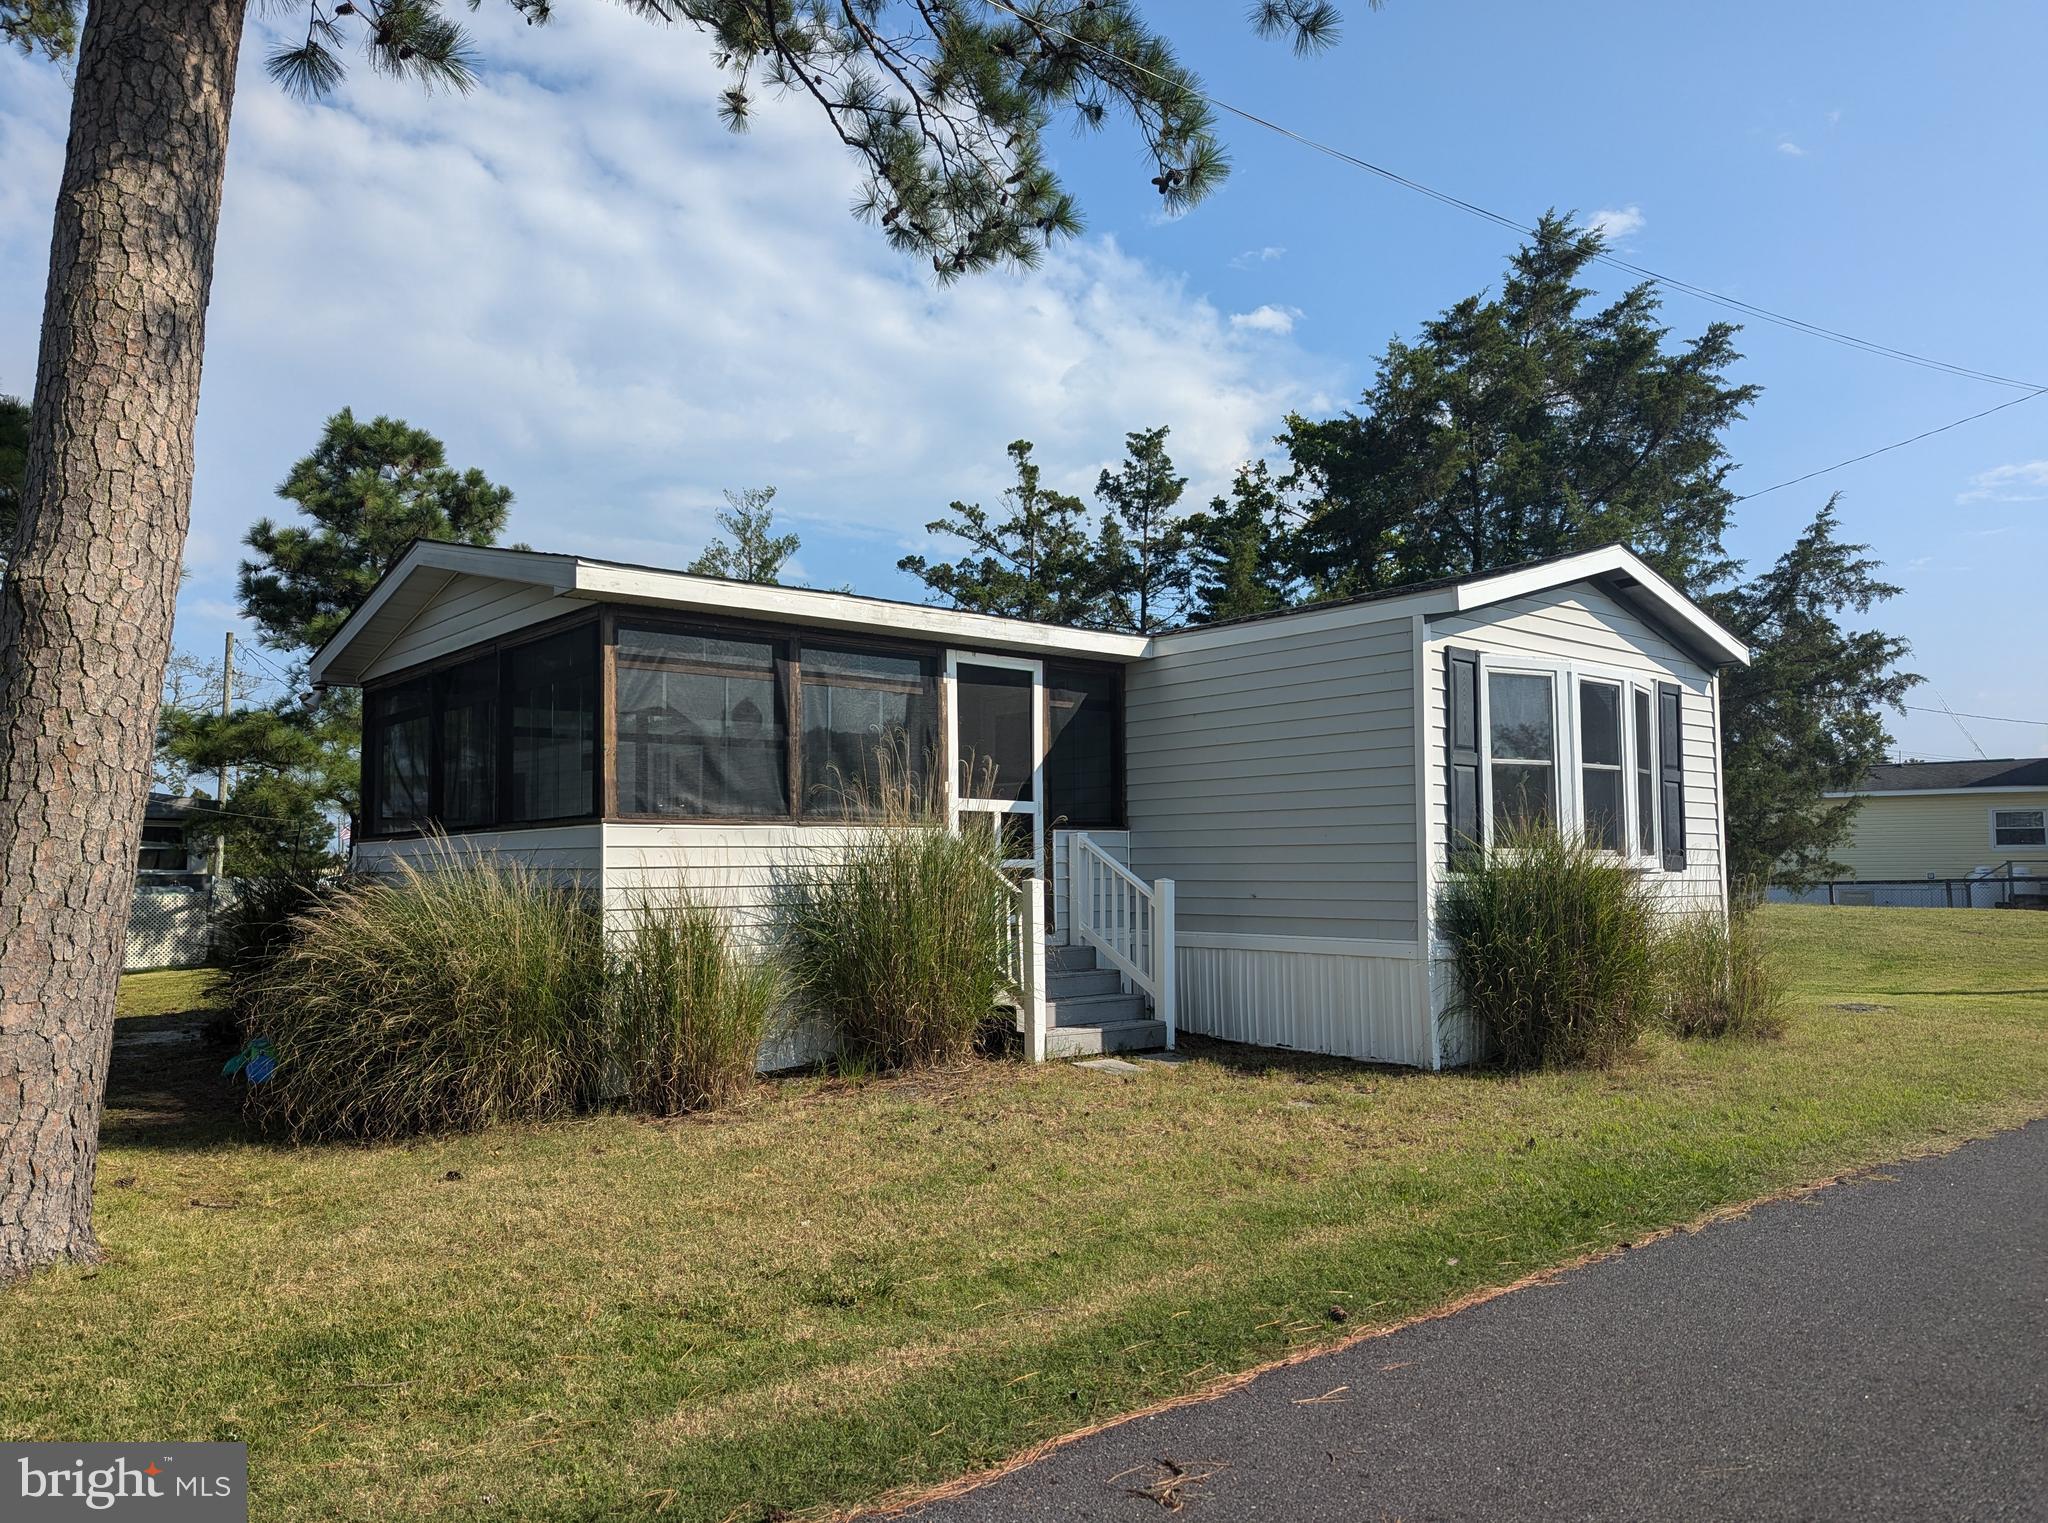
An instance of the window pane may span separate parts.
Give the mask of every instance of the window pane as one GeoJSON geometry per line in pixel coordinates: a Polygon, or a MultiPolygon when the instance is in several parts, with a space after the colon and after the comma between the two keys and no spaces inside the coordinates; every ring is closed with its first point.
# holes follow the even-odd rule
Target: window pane
{"type": "Polygon", "coordinates": [[[619,630],[616,672],[618,805],[623,813],[683,817],[781,816],[788,813],[786,729],[777,676],[778,642],[623,626],[619,630]]]}
{"type": "Polygon", "coordinates": [[[908,788],[912,804],[919,802],[938,743],[936,666],[931,657],[814,645],[807,642],[801,647],[803,808],[806,814],[841,816],[867,811],[883,791],[908,788]]]}
{"type": "Polygon", "coordinates": [[[1656,849],[1655,742],[1650,694],[1638,688],[1633,693],[1635,740],[1635,770],[1637,833],[1637,849],[1640,854],[1653,855],[1656,849]]]}
{"type": "Polygon", "coordinates": [[[1623,803],[1622,773],[1619,768],[1606,769],[1588,768],[1582,771],[1582,803],[1585,833],[1589,843],[1598,848],[1619,853],[1626,850],[1626,819],[1623,803]]]}
{"type": "Polygon", "coordinates": [[[415,830],[429,818],[430,731],[430,681],[421,679],[370,693],[367,705],[366,734],[373,737],[375,768],[371,822],[374,832],[415,830]]]}
{"type": "Polygon", "coordinates": [[[1547,676],[1499,673],[1488,676],[1488,714],[1492,756],[1495,760],[1516,759],[1549,762],[1556,759],[1551,679],[1547,676]]]}
{"type": "Polygon", "coordinates": [[[1619,767],[1622,761],[1622,745],[1619,686],[1611,684],[1581,681],[1579,685],[1581,760],[1584,764],[1619,767]]]}
{"type": "Polygon", "coordinates": [[[509,823],[526,823],[594,814],[597,694],[596,628],[592,625],[507,649],[503,654],[506,722],[509,727],[509,823]]]}
{"type": "Polygon", "coordinates": [[[959,754],[964,797],[1026,801],[1030,798],[1033,767],[1031,752],[1034,685],[1030,672],[1009,668],[987,667],[961,663],[957,669],[957,682],[959,754]]]}
{"type": "Polygon", "coordinates": [[[1049,714],[1048,751],[1044,766],[1049,824],[1082,827],[1116,825],[1119,815],[1119,683],[1115,673],[1049,668],[1046,681],[1049,714]]]}
{"type": "Polygon", "coordinates": [[[1994,840],[1997,845],[2018,847],[2048,845],[2048,811],[2036,810],[1998,810],[1994,816],[1994,840]]]}
{"type": "Polygon", "coordinates": [[[1498,829],[1552,824],[1555,818],[1554,770],[1551,766],[1511,762],[1496,762],[1491,769],[1494,825],[1498,829]]]}
{"type": "Polygon", "coordinates": [[[441,790],[437,818],[449,830],[487,826],[495,821],[498,733],[496,720],[498,669],[496,653],[441,673],[436,680],[441,742],[441,790]]]}

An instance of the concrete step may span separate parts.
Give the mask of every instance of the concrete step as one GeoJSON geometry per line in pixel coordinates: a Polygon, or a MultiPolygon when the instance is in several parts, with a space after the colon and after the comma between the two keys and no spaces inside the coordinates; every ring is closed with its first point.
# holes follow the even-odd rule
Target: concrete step
{"type": "Polygon", "coordinates": [[[1095,948],[1084,945],[1061,945],[1047,947],[1047,966],[1049,973],[1074,973],[1094,971],[1098,966],[1095,948]]]}
{"type": "Polygon", "coordinates": [[[1121,993],[1121,979],[1114,969],[1097,968],[1089,971],[1069,972],[1048,972],[1046,995],[1049,1001],[1069,1000],[1095,995],[1121,993]]]}
{"type": "Polygon", "coordinates": [[[1144,1019],[1146,1011],[1144,998],[1138,994],[1106,993],[1049,1001],[1046,1006],[1048,1027],[1071,1028],[1115,1024],[1144,1019]]]}
{"type": "Polygon", "coordinates": [[[1114,1052],[1145,1051],[1163,1048],[1165,1041],[1165,1027],[1162,1021],[1139,1019],[1104,1024],[1061,1027],[1047,1031],[1047,1058],[1052,1059],[1093,1056],[1114,1052]]]}

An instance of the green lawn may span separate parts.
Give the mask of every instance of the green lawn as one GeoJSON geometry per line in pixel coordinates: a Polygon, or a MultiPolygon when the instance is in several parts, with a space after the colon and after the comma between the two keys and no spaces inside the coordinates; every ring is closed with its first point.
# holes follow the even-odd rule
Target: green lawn
{"type": "Polygon", "coordinates": [[[2048,914],[1777,908],[1767,911],[1797,987],[1790,1035],[1759,1045],[1651,1041],[1616,1071],[1526,1078],[1416,1074],[1192,1044],[1196,1061],[1127,1079],[1061,1066],[981,1065],[959,1074],[853,1087],[815,1080],[771,1084],[739,1112],[674,1124],[613,1117],[401,1147],[284,1149],[247,1140],[224,1105],[219,1053],[163,1041],[119,1046],[100,1175],[104,1267],[58,1271],[5,1294],[0,1437],[238,1439],[250,1443],[254,1515],[263,1519],[623,1516],[715,1520],[842,1505],[989,1464],[1042,1439],[1267,1360],[1754,1197],[2048,1114],[2048,914]]]}
{"type": "Polygon", "coordinates": [[[122,979],[117,1008],[117,1016],[128,1017],[183,1013],[201,1009],[208,1004],[220,974],[210,968],[130,974],[122,979]]]}

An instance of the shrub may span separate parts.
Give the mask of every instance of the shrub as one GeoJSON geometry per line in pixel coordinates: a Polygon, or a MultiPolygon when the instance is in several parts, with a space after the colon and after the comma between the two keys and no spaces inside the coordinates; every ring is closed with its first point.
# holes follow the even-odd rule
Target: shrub
{"type": "Polygon", "coordinates": [[[1511,831],[1488,853],[1477,854],[1453,874],[1439,898],[1438,921],[1455,954],[1457,1000],[1491,1035],[1497,1060],[1511,1068],[1604,1063],[1629,1046],[1658,1009],[1656,909],[1650,891],[1635,874],[1576,839],[1545,828],[1511,831]]]}
{"type": "Polygon", "coordinates": [[[931,796],[909,781],[907,770],[884,764],[882,785],[857,798],[866,820],[848,826],[842,843],[815,853],[783,878],[778,893],[778,938],[796,995],[829,1022],[839,1043],[853,1058],[889,1069],[965,1057],[1013,984],[1011,976],[1011,890],[1001,871],[1002,848],[992,832],[972,828],[950,833],[936,813],[931,796]]]}
{"type": "Polygon", "coordinates": [[[682,895],[668,901],[639,904],[613,965],[611,977],[612,1036],[629,1106],[664,1114],[723,1105],[743,1094],[754,1082],[760,1049],[780,1005],[782,980],[776,964],[737,947],[730,925],[716,910],[682,895]]]}
{"type": "Polygon", "coordinates": [[[213,960],[222,970],[227,1007],[239,1020],[252,988],[266,975],[294,938],[299,919],[316,904],[331,882],[320,874],[274,873],[238,881],[215,919],[211,951],[213,960]]]}
{"type": "Polygon", "coordinates": [[[1760,1038],[1781,1036],[1786,1026],[1784,983],[1770,956],[1754,899],[1738,899],[1725,919],[1711,912],[1685,917],[1667,928],[1659,945],[1659,958],[1665,985],[1665,1015],[1670,1028],[1679,1036],[1730,1036],[1760,1038]]]}
{"type": "Polygon", "coordinates": [[[357,881],[298,916],[290,944],[250,986],[244,1014],[250,1033],[269,1038],[277,1060],[273,1078],[249,1090],[258,1117],[298,1138],[383,1138],[564,1114],[589,1097],[603,1068],[603,941],[600,918],[583,894],[520,865],[459,853],[442,843],[423,866],[401,861],[394,876],[357,881]]]}

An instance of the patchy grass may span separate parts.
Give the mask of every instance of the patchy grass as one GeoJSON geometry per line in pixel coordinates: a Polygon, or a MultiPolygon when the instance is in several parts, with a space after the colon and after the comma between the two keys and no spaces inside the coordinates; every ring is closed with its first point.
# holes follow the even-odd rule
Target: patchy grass
{"type": "Polygon", "coordinates": [[[117,1017],[148,1016],[183,1013],[207,1008],[214,1003],[220,976],[218,970],[204,968],[132,974],[122,977],[117,1005],[117,1017]]]}
{"type": "Polygon", "coordinates": [[[246,1439],[256,1517],[748,1519],[858,1501],[996,1461],[1039,1439],[1198,1386],[1215,1377],[1765,1193],[2048,1114],[2048,914],[1770,908],[1795,984],[1788,1035],[1773,1043],[1647,1041],[1607,1072],[1430,1076],[1202,1044],[1191,1063],[1126,1079],[1064,1066],[976,1065],[953,1073],[857,1086],[816,1079],[765,1085],[740,1110],[672,1123],[610,1117],[399,1146],[284,1149],[245,1138],[211,1052],[168,1081],[159,1062],[119,1050],[100,1180],[104,1267],[54,1272],[9,1292],[0,1348],[0,1437],[246,1439]]]}

